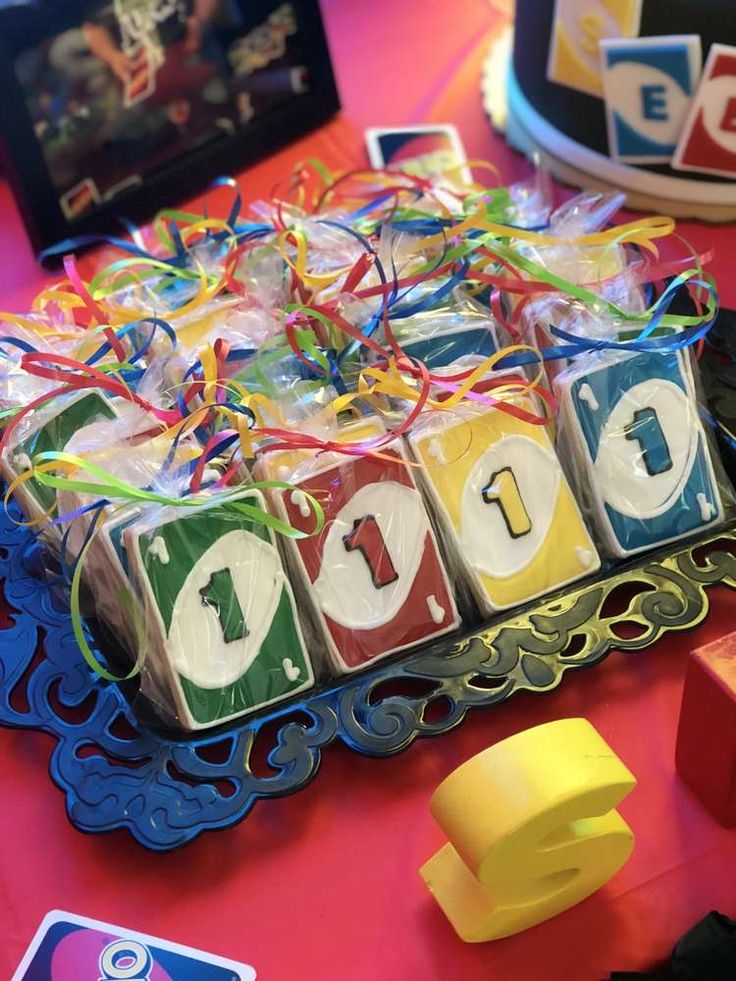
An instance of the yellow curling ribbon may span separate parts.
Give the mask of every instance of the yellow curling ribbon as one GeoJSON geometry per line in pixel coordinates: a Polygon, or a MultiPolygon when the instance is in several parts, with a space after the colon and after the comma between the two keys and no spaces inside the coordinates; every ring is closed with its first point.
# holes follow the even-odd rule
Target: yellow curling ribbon
{"type": "Polygon", "coordinates": [[[308,288],[322,289],[330,286],[350,271],[352,264],[347,265],[329,273],[321,274],[308,273],[307,268],[308,246],[306,237],[303,231],[297,228],[291,228],[279,233],[276,240],[276,246],[283,260],[294,272],[300,281],[308,288]],[[294,259],[290,253],[289,246],[292,239],[295,252],[294,259]]]}
{"type": "MultiPolygon", "coordinates": [[[[651,251],[656,251],[653,240],[671,235],[675,227],[674,219],[663,216],[655,216],[613,227],[604,231],[566,238],[517,228],[487,220],[480,210],[442,232],[431,235],[420,240],[417,244],[417,249],[422,250],[441,246],[454,237],[473,231],[483,231],[494,237],[524,241],[539,245],[554,245],[569,244],[581,246],[588,245],[606,245],[611,242],[636,244],[651,251]]],[[[482,244],[482,240],[475,239],[476,243],[482,244]]]]}
{"type": "Polygon", "coordinates": [[[33,311],[43,312],[48,304],[55,304],[60,308],[64,310],[74,310],[84,307],[84,301],[75,293],[61,289],[49,288],[38,294],[34,300],[32,307],[33,311]]]}
{"type": "MultiPolygon", "coordinates": [[[[544,365],[540,352],[532,346],[520,344],[507,347],[491,355],[478,365],[466,379],[459,383],[456,391],[441,400],[427,398],[426,405],[434,409],[445,410],[457,406],[480,381],[493,371],[497,364],[510,355],[522,352],[531,352],[540,358],[535,377],[528,381],[510,381],[495,388],[484,396],[496,402],[518,400],[534,392],[544,378],[544,365]]],[[[339,396],[332,403],[335,412],[339,413],[349,407],[356,399],[369,398],[377,394],[417,402],[423,394],[417,387],[419,381],[401,372],[394,358],[390,358],[387,369],[367,367],[360,373],[357,391],[339,396]],[[368,379],[374,380],[373,386],[368,379]]]]}
{"type": "Polygon", "coordinates": [[[237,238],[231,225],[223,220],[211,218],[201,219],[200,219],[187,226],[180,231],[182,242],[186,245],[194,238],[201,233],[212,231],[220,232],[225,230],[232,243],[233,248],[237,242],[237,238]]]}
{"type": "Polygon", "coordinates": [[[69,325],[67,329],[56,327],[49,327],[31,318],[5,312],[0,312],[0,323],[7,323],[20,327],[41,337],[64,337],[69,336],[81,329],[73,325],[69,325]]]}
{"type": "Polygon", "coordinates": [[[199,351],[199,359],[202,367],[202,371],[204,382],[203,394],[206,401],[211,402],[215,401],[218,384],[218,371],[217,360],[212,345],[208,345],[199,351]]]}
{"type": "MultiPolygon", "coordinates": [[[[198,270],[197,276],[199,285],[197,294],[190,300],[181,306],[165,311],[162,315],[176,330],[176,325],[173,321],[180,320],[195,312],[221,292],[225,285],[224,281],[220,281],[211,286],[207,274],[202,265],[198,264],[198,270]]],[[[117,307],[107,311],[113,323],[122,325],[136,320],[145,318],[145,314],[140,311],[122,307],[117,307]]]]}
{"type": "MultiPolygon", "coordinates": [[[[16,490],[30,480],[35,479],[37,472],[40,468],[32,465],[30,469],[15,477],[9,484],[6,489],[3,502],[6,513],[13,523],[21,527],[32,527],[43,523],[50,518],[56,510],[57,506],[56,502],[46,509],[40,517],[26,520],[18,520],[14,518],[12,513],[9,509],[9,505],[16,490]]],[[[51,465],[47,465],[46,469],[52,469],[51,465]]]]}

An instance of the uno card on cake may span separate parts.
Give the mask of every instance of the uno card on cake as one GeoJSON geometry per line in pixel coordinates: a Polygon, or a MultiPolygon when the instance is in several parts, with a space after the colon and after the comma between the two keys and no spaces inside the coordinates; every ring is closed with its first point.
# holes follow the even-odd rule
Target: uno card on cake
{"type": "MultiPolygon", "coordinates": [[[[424,465],[421,475],[439,511],[457,560],[466,572],[481,610],[487,614],[510,608],[572,582],[599,569],[600,560],[544,426],[536,426],[498,409],[477,409],[448,413],[444,422],[439,416],[426,428],[411,433],[408,438],[414,457],[424,465]]],[[[533,400],[525,396],[514,403],[529,411],[537,411],[533,400]]]]}
{"type": "MultiPolygon", "coordinates": [[[[324,509],[325,523],[320,535],[286,543],[317,616],[335,668],[342,673],[357,670],[376,660],[420,642],[433,640],[456,628],[460,622],[451,587],[424,502],[398,443],[382,449],[383,459],[342,457],[332,453],[325,464],[316,459],[301,472],[293,467],[295,454],[273,452],[262,457],[260,473],[294,483],[297,489],[273,492],[276,511],[294,527],[309,532],[315,522],[305,504],[305,491],[315,497],[324,509]],[[284,473],[285,461],[290,459],[291,476],[284,473]]],[[[341,438],[364,439],[384,432],[379,423],[347,427],[341,438]]]]}
{"type": "Polygon", "coordinates": [[[250,966],[95,920],[60,911],[53,911],[46,916],[11,981],[255,981],[257,972],[250,966]]]}
{"type": "Polygon", "coordinates": [[[612,157],[623,162],[640,164],[669,162],[674,154],[702,71],[702,53],[700,36],[694,35],[625,39],[606,39],[600,43],[610,151],[612,157]]]}
{"type": "Polygon", "coordinates": [[[547,76],[550,81],[596,96],[603,96],[599,44],[604,38],[633,37],[638,36],[641,17],[642,0],[586,0],[585,4],[577,0],[556,0],[547,71],[547,76]]]}
{"type": "Polygon", "coordinates": [[[565,420],[577,449],[578,460],[602,537],[613,554],[625,557],[700,531],[722,520],[723,512],[710,454],[699,418],[690,374],[678,352],[667,354],[640,353],[589,369],[580,366],[555,385],[565,420]]]}
{"type": "MultiPolygon", "coordinates": [[[[291,586],[284,572],[272,531],[259,521],[224,505],[205,508],[168,511],[160,520],[126,527],[122,533],[130,573],[144,601],[154,673],[170,690],[178,718],[190,730],[200,729],[230,720],[311,688],[315,677],[299,624],[291,586]]],[[[238,502],[266,512],[264,496],[256,489],[244,491],[238,502]]]]}
{"type": "Polygon", "coordinates": [[[736,179],[736,47],[713,43],[704,69],[700,86],[692,103],[672,164],[677,169],[716,175],[736,179]]]}

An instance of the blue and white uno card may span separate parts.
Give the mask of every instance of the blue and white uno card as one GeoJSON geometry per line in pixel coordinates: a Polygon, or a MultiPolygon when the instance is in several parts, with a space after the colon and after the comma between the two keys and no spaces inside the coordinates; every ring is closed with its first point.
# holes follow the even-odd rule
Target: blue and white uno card
{"type": "Polygon", "coordinates": [[[667,162],[673,157],[702,73],[702,53],[700,36],[695,35],[675,35],[669,36],[602,40],[600,44],[603,84],[606,106],[610,155],[619,161],[638,164],[667,162]]]}
{"type": "Polygon", "coordinates": [[[588,370],[583,369],[558,388],[566,422],[577,445],[578,463],[586,477],[599,530],[612,553],[622,557],[693,534],[722,519],[722,505],[712,464],[693,393],[691,376],[679,352],[668,354],[644,352],[588,370]]]}
{"type": "Polygon", "coordinates": [[[255,981],[256,973],[252,967],[104,923],[55,910],[46,916],[11,981],[255,981]]]}

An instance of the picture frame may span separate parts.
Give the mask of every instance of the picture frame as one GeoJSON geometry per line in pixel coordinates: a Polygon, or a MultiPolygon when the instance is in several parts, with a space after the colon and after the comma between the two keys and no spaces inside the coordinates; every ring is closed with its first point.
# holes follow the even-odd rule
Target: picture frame
{"type": "Polygon", "coordinates": [[[5,170],[37,256],[65,241],[91,235],[121,234],[120,216],[137,221],[196,192],[218,176],[229,175],[324,123],[340,106],[318,0],[64,0],[13,0],[10,6],[0,4],[0,140],[5,170]]]}

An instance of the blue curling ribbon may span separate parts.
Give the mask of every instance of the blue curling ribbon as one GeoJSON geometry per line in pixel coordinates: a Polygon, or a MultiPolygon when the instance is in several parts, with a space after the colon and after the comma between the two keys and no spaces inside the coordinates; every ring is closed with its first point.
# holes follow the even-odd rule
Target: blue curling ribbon
{"type": "Polygon", "coordinates": [[[572,358],[588,353],[609,350],[640,352],[649,351],[665,352],[681,350],[696,343],[709,332],[716,320],[718,307],[718,293],[712,282],[699,279],[689,279],[681,274],[672,281],[659,299],[653,316],[637,337],[628,341],[617,341],[606,339],[590,339],[569,333],[556,326],[549,325],[550,334],[568,343],[540,349],[538,353],[524,351],[515,353],[501,359],[496,366],[496,370],[538,363],[540,354],[544,361],[572,358]],[[651,336],[660,324],[677,292],[685,284],[700,286],[709,292],[715,301],[713,315],[702,323],[689,326],[674,334],[657,337],[651,336]]]}
{"type": "Polygon", "coordinates": [[[229,187],[235,194],[233,203],[226,223],[230,228],[234,229],[239,217],[242,206],[242,197],[239,186],[235,180],[229,176],[222,176],[214,180],[210,185],[210,189],[216,189],[220,187],[229,187]]]}
{"type": "MultiPolygon", "coordinates": [[[[369,213],[386,201],[396,196],[396,191],[392,190],[379,195],[357,210],[347,217],[349,222],[360,218],[369,213]]],[[[421,198],[423,192],[418,189],[406,188],[406,192],[412,195],[416,201],[421,198]]]]}
{"type": "Polygon", "coordinates": [[[257,349],[251,348],[234,348],[229,351],[225,359],[226,363],[246,360],[253,357],[257,354],[257,349]]]}
{"type": "Polygon", "coordinates": [[[57,581],[70,587],[78,561],[78,556],[83,553],[86,547],[96,531],[105,507],[111,503],[108,499],[100,499],[95,502],[81,507],[58,517],[51,524],[60,525],[64,522],[72,523],[77,519],[87,513],[96,512],[86,532],[78,554],[74,556],[71,562],[67,561],[68,541],[71,530],[71,526],[62,537],[60,560],[60,575],[57,581]]]}
{"type": "MultiPolygon", "coordinates": [[[[453,288],[465,279],[470,263],[464,258],[455,272],[430,295],[412,305],[396,309],[395,304],[400,302],[427,279],[431,276],[432,272],[444,264],[449,244],[445,242],[442,252],[420,282],[409,287],[401,294],[398,287],[398,273],[392,259],[392,288],[385,293],[384,300],[378,313],[373,315],[360,332],[368,338],[377,330],[385,314],[390,314],[392,319],[407,317],[424,310],[433,308],[449,294],[453,288]]],[[[374,267],[383,286],[388,286],[389,281],[384,268],[375,250],[368,239],[359,232],[338,222],[324,219],[318,223],[340,230],[354,237],[363,247],[366,252],[374,257],[374,267]]],[[[338,365],[355,354],[360,349],[360,342],[352,339],[337,356],[338,365]]]]}
{"type": "MultiPolygon", "coordinates": [[[[169,323],[159,317],[145,317],[127,324],[115,331],[116,337],[121,339],[134,332],[143,325],[150,324],[151,330],[148,336],[128,359],[128,363],[134,364],[144,357],[150,348],[157,330],[162,330],[170,340],[173,348],[177,346],[177,335],[169,323]]],[[[104,341],[98,349],[86,360],[86,364],[93,365],[112,349],[109,341],[104,341]]]]}
{"type": "Polygon", "coordinates": [[[455,287],[465,280],[470,264],[467,259],[463,259],[455,272],[439,286],[435,292],[412,305],[395,308],[391,307],[391,319],[397,319],[405,318],[435,307],[450,294],[455,287]]]}
{"type": "Polygon", "coordinates": [[[330,382],[340,396],[348,394],[348,389],[343,379],[340,371],[339,362],[335,351],[331,349],[325,352],[327,357],[330,368],[330,382]]]}
{"type": "Polygon", "coordinates": [[[699,414],[703,422],[714,430],[716,436],[724,441],[730,449],[736,452],[736,438],[721,422],[716,419],[704,405],[698,404],[699,414]]]}
{"type": "Polygon", "coordinates": [[[125,239],[116,236],[95,234],[85,234],[62,240],[58,243],[43,250],[39,255],[39,261],[43,262],[47,259],[70,254],[87,247],[104,244],[112,246],[137,257],[149,259],[154,258],[151,254],[134,243],[125,239]]]}
{"type": "MultiPolygon", "coordinates": [[[[4,344],[16,347],[26,353],[37,353],[39,350],[27,342],[10,336],[0,336],[0,346],[4,344]]],[[[0,354],[7,358],[9,355],[0,348],[0,354]]]]}
{"type": "Polygon", "coordinates": [[[172,264],[182,266],[188,263],[188,254],[178,227],[175,222],[172,221],[167,224],[167,230],[171,238],[174,249],[174,255],[171,261],[172,264]]]}
{"type": "MultiPolygon", "coordinates": [[[[317,223],[342,231],[356,239],[362,246],[365,252],[374,257],[374,266],[382,286],[388,286],[388,280],[384,267],[370,241],[362,234],[354,229],[333,220],[321,219],[317,223]]],[[[360,349],[360,342],[353,339],[347,344],[337,356],[337,366],[360,349]]],[[[381,321],[385,306],[384,304],[378,314],[374,315],[363,328],[362,332],[366,337],[370,337],[378,327],[381,321]]],[[[397,276],[394,268],[394,285],[397,281],[397,276]]],[[[395,295],[396,289],[391,292],[395,295]]]]}

